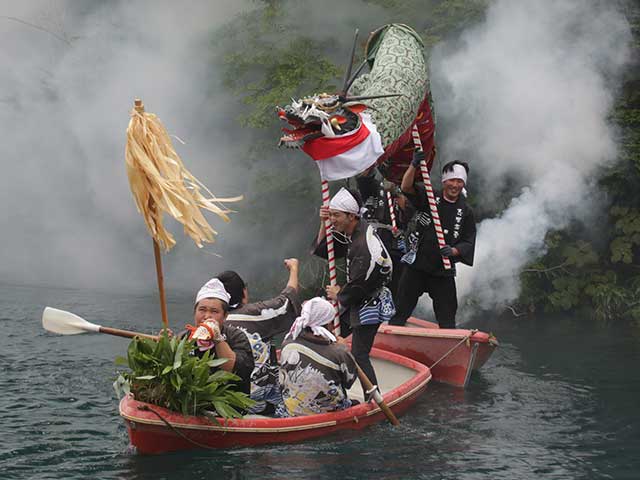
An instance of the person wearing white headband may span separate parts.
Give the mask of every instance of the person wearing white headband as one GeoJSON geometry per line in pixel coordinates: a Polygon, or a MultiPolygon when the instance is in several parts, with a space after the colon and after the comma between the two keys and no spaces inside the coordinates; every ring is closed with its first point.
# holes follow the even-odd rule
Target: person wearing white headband
{"type": "Polygon", "coordinates": [[[250,378],[254,365],[254,361],[250,343],[246,336],[240,329],[224,323],[228,313],[230,296],[219,279],[213,278],[201,287],[196,296],[194,307],[194,325],[187,325],[190,339],[194,339],[197,345],[196,354],[201,355],[208,350],[213,350],[215,357],[229,359],[219,367],[223,370],[232,372],[239,376],[241,380],[237,385],[244,393],[250,393],[250,378]]]}
{"type": "Polygon", "coordinates": [[[407,243],[408,251],[402,258],[404,265],[400,279],[396,297],[396,313],[389,323],[396,325],[404,325],[416,306],[421,294],[428,293],[432,300],[436,320],[441,328],[455,328],[455,318],[457,311],[457,297],[455,279],[455,263],[461,262],[472,267],[475,249],[476,229],[473,211],[462,194],[467,181],[469,167],[467,163],[458,160],[447,163],[442,170],[442,193],[434,195],[445,244],[442,248],[438,241],[429,202],[424,184],[416,183],[416,173],[425,159],[424,152],[416,151],[412,162],[403,176],[401,188],[417,211],[407,230],[407,243]],[[448,258],[451,268],[446,268],[442,258],[448,258]]]}
{"type": "Polygon", "coordinates": [[[372,310],[368,308],[366,317],[361,314],[364,308],[371,305],[378,305],[378,298],[385,293],[384,287],[390,280],[393,269],[390,255],[373,227],[362,218],[362,202],[358,193],[342,187],[339,192],[332,198],[328,207],[320,207],[320,228],[313,246],[313,254],[327,259],[327,248],[324,221],[329,218],[333,229],[335,258],[346,257],[347,276],[345,285],[326,286],[326,294],[329,299],[338,301],[341,309],[340,322],[341,335],[346,337],[352,332],[352,352],[357,362],[371,381],[376,385],[376,376],[369,356],[378,327],[384,319],[372,314],[372,310]]]}
{"type": "Polygon", "coordinates": [[[357,368],[345,344],[336,343],[336,337],[324,326],[331,323],[335,315],[335,310],[332,304],[323,298],[317,297],[309,300],[303,304],[301,313],[293,324],[282,345],[280,360],[280,378],[285,411],[283,416],[294,416],[316,414],[348,408],[353,404],[347,395],[347,391],[353,384],[357,376],[357,368]]]}

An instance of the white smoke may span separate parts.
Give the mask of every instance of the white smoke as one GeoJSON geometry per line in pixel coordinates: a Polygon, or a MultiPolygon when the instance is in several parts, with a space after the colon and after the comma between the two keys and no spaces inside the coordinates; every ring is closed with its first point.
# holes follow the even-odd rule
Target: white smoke
{"type": "MultiPolygon", "coordinates": [[[[155,285],[151,241],[131,197],[124,162],[125,132],[134,98],[141,97],[148,111],[158,114],[170,133],[184,138],[188,145],[176,145],[190,171],[220,197],[243,193],[239,182],[228,185],[229,159],[240,156],[231,135],[233,113],[228,107],[229,98],[221,89],[219,76],[211,61],[215,47],[211,41],[214,30],[239,13],[256,6],[252,1],[180,2],[163,1],[107,2],[40,1],[18,2],[0,0],[0,63],[4,75],[0,76],[0,125],[3,140],[0,144],[0,231],[3,237],[0,252],[0,282],[121,288],[155,285]]],[[[170,281],[192,290],[220,267],[215,257],[202,256],[189,241],[184,241],[164,259],[170,281]],[[181,272],[170,271],[175,263],[181,272]],[[181,257],[181,251],[192,253],[181,257]]],[[[211,215],[212,226],[225,234],[225,225],[211,215]]],[[[172,232],[182,236],[179,226],[171,225],[172,232]]],[[[208,248],[215,252],[220,243],[208,248]]]]}
{"type": "Polygon", "coordinates": [[[600,168],[616,159],[614,133],[607,121],[615,92],[615,82],[629,58],[630,29],[628,23],[612,2],[576,0],[548,1],[522,1],[500,0],[492,3],[482,24],[462,36],[457,44],[437,46],[432,58],[432,85],[439,121],[444,130],[439,138],[441,156],[447,160],[464,157],[471,165],[470,183],[477,204],[492,205],[505,201],[501,196],[507,181],[521,186],[521,194],[510,202],[504,212],[479,224],[474,268],[459,268],[458,295],[461,300],[473,298],[475,305],[485,309],[499,308],[519,295],[518,274],[527,262],[544,252],[544,237],[549,230],[566,226],[570,220],[583,217],[603,199],[594,189],[593,182],[600,168]]]}

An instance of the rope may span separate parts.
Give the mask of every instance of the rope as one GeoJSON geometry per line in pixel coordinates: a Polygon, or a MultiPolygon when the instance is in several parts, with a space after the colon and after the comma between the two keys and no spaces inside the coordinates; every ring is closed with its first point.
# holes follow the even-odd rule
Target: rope
{"type": "MultiPolygon", "coordinates": [[[[420,164],[420,168],[426,192],[431,214],[433,220],[439,248],[443,248],[446,244],[440,220],[434,193],[430,178],[429,172],[427,167],[426,160],[422,160],[420,164]]],[[[412,136],[415,148],[422,151],[423,149],[416,123],[415,125],[414,123],[412,131],[412,136]]],[[[442,257],[443,265],[446,271],[451,269],[451,263],[448,257],[442,257]]]]}
{"type": "MultiPolygon", "coordinates": [[[[332,232],[330,219],[326,219],[324,223],[327,248],[327,255],[329,271],[329,281],[331,286],[337,285],[337,276],[335,259],[334,240],[332,232]]],[[[340,336],[340,321],[337,301],[332,301],[335,311],[335,315],[333,325],[333,332],[336,336],[340,336]]],[[[328,207],[329,205],[330,197],[328,181],[323,179],[322,182],[322,205],[328,207]]]]}
{"type": "Polygon", "coordinates": [[[430,369],[434,368],[437,364],[448,356],[463,343],[470,339],[474,334],[478,332],[478,331],[479,330],[475,329],[470,331],[470,333],[466,336],[446,353],[429,367],[430,369]]]}
{"type": "Polygon", "coordinates": [[[161,415],[158,412],[146,405],[139,405],[137,408],[142,411],[148,411],[154,414],[167,426],[176,434],[180,437],[192,444],[200,448],[206,449],[217,450],[217,448],[213,447],[203,444],[191,439],[178,430],[161,415]]]}

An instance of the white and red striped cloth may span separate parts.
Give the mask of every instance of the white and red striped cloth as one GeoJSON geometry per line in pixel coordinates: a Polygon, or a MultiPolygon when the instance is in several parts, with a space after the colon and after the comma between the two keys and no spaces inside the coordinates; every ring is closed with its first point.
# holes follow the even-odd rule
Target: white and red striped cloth
{"type": "Polygon", "coordinates": [[[332,181],[339,180],[351,177],[362,172],[374,164],[379,157],[384,153],[380,136],[375,126],[367,114],[361,114],[361,124],[359,128],[351,132],[333,137],[325,136],[308,141],[302,146],[302,150],[315,160],[323,180],[332,181]]]}

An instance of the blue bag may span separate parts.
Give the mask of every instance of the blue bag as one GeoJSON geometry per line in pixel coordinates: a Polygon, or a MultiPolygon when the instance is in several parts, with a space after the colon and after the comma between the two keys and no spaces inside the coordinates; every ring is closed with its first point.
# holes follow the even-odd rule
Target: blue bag
{"type": "Polygon", "coordinates": [[[360,308],[359,313],[360,325],[372,325],[388,321],[395,315],[396,311],[391,292],[387,287],[383,287],[378,295],[378,296],[367,302],[364,306],[360,308]]]}

